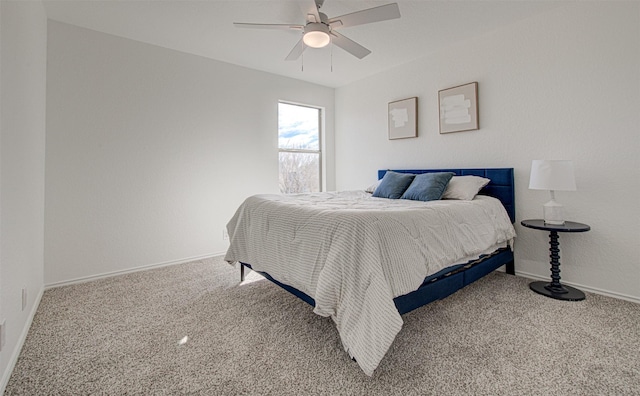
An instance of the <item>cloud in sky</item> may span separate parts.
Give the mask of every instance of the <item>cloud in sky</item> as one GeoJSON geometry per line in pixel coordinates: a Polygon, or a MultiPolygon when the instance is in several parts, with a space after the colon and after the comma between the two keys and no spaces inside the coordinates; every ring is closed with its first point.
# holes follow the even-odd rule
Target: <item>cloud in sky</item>
{"type": "Polygon", "coordinates": [[[280,148],[287,148],[319,150],[319,109],[283,103],[279,103],[278,111],[279,127],[278,135],[280,148]]]}

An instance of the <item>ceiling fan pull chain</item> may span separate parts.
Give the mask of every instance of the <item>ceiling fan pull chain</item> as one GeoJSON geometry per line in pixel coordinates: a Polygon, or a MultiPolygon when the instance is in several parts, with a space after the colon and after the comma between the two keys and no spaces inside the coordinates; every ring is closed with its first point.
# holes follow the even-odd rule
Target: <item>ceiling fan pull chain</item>
{"type": "Polygon", "coordinates": [[[334,45],[333,44],[333,40],[331,41],[330,54],[330,71],[332,74],[333,70],[333,49],[334,45]]]}

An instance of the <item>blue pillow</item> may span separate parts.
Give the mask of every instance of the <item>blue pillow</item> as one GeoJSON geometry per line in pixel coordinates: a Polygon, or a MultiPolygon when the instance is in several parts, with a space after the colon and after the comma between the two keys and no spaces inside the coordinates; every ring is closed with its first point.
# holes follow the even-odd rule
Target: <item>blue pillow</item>
{"type": "Polygon", "coordinates": [[[400,198],[412,182],[415,176],[414,174],[402,173],[387,171],[384,176],[381,182],[373,193],[373,197],[396,199],[400,198]]]}
{"type": "Polygon", "coordinates": [[[436,173],[427,173],[416,175],[409,187],[406,190],[401,197],[403,199],[426,201],[439,200],[442,196],[449,182],[454,175],[452,172],[438,172],[436,173]]]}

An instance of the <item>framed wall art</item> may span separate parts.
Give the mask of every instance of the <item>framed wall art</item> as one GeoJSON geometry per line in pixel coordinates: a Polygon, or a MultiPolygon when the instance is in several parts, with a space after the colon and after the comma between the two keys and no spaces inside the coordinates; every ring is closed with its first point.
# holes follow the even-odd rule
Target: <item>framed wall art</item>
{"type": "Polygon", "coordinates": [[[438,93],[440,118],[439,128],[440,134],[474,130],[479,130],[478,109],[478,82],[473,82],[466,84],[441,90],[438,93]]]}
{"type": "Polygon", "coordinates": [[[413,97],[397,101],[391,102],[388,105],[388,132],[390,140],[417,137],[417,97],[413,97]]]}

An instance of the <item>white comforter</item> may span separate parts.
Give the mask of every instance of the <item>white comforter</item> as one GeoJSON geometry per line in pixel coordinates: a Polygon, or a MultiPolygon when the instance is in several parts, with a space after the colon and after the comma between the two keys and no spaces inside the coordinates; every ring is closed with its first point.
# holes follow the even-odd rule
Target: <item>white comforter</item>
{"type": "Polygon", "coordinates": [[[371,375],[391,345],[403,322],[394,305],[393,298],[416,290],[427,276],[455,263],[463,262],[512,241],[515,231],[504,208],[497,199],[481,196],[471,201],[437,201],[425,202],[376,198],[362,191],[287,195],[258,195],[248,198],[239,208],[227,226],[231,244],[224,259],[231,263],[239,261],[251,264],[255,270],[267,272],[280,282],[293,286],[315,299],[315,314],[329,316],[335,321],[345,349],[355,359],[367,375],[371,375]]]}

